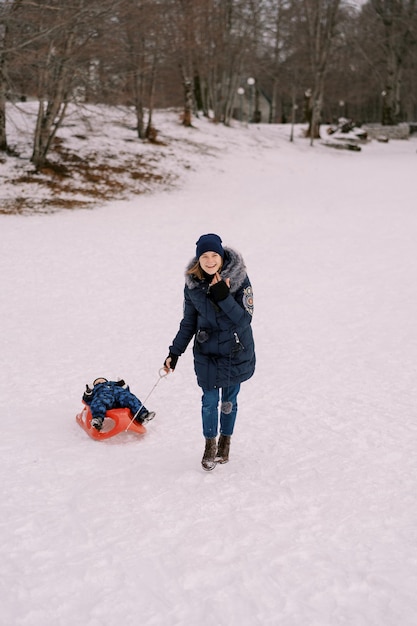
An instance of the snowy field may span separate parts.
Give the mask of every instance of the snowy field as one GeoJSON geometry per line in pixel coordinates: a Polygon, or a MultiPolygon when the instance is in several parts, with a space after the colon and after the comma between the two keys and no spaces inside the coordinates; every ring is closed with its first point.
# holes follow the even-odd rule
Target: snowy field
{"type": "MultiPolygon", "coordinates": [[[[290,126],[258,126],[230,129],[197,120],[194,130],[182,129],[173,113],[155,119],[167,148],[162,166],[177,176],[173,188],[105,204],[92,210],[62,211],[47,215],[0,215],[1,267],[1,396],[3,429],[0,459],[3,484],[0,524],[1,626],[415,626],[417,619],[417,369],[417,276],[416,140],[367,143],[360,153],[335,150],[303,140],[297,127],[293,144],[288,141],[290,126]],[[191,349],[180,359],[175,373],[161,380],[158,373],[182,315],[183,269],[193,255],[199,234],[218,231],[224,244],[242,251],[255,292],[254,330],[258,362],[256,375],[242,387],[230,462],[207,474],[200,467],[203,445],[200,417],[200,393],[193,374],[191,349]],[[143,436],[125,432],[102,443],[91,440],[75,421],[85,384],[98,376],[126,378],[135,393],[158,413],[143,436]]],[[[11,189],[3,182],[0,195],[10,197],[11,189]]]]}

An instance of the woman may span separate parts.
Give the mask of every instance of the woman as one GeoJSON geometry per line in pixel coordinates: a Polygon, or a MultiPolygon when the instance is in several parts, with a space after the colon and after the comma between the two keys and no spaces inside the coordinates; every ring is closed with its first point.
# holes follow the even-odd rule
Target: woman
{"type": "Polygon", "coordinates": [[[251,324],[253,312],[253,293],[242,256],[236,251],[227,247],[223,248],[221,238],[215,234],[201,235],[197,242],[196,254],[187,267],[184,294],[184,313],[178,332],[169,349],[169,354],[164,363],[166,373],[175,369],[179,356],[184,352],[193,337],[194,367],[198,384],[202,389],[202,417],[203,433],[206,443],[201,466],[208,471],[214,469],[217,463],[228,463],[231,436],[233,432],[237,413],[237,398],[241,383],[253,375],[255,367],[255,355],[251,324]],[[220,416],[218,409],[221,388],[220,416]],[[220,417],[220,437],[217,444],[220,417]]]}

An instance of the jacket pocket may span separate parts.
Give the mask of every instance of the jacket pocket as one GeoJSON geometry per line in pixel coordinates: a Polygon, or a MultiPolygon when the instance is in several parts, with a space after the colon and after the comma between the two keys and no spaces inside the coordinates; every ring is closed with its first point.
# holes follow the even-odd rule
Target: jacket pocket
{"type": "Polygon", "coordinates": [[[198,344],[202,344],[207,342],[210,336],[208,331],[204,329],[199,329],[196,334],[196,341],[198,344]]]}

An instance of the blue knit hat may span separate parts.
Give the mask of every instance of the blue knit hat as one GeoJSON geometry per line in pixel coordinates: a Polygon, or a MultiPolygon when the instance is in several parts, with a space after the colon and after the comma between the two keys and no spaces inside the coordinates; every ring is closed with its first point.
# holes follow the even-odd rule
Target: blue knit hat
{"type": "Polygon", "coordinates": [[[216,234],[210,233],[201,236],[196,243],[196,257],[199,258],[203,254],[210,251],[217,253],[224,259],[224,250],[222,246],[222,241],[220,237],[216,234]]]}

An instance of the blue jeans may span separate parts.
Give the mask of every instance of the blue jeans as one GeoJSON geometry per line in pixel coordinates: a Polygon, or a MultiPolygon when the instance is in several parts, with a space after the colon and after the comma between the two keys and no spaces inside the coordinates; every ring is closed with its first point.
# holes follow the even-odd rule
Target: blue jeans
{"type": "MultiPolygon", "coordinates": [[[[207,438],[212,438],[217,436],[219,418],[218,409],[220,390],[217,388],[210,390],[203,390],[202,403],[202,415],[203,435],[207,438]]],[[[220,412],[220,433],[226,435],[232,435],[234,428],[237,412],[237,398],[240,388],[240,384],[222,388],[220,412]]]]}

